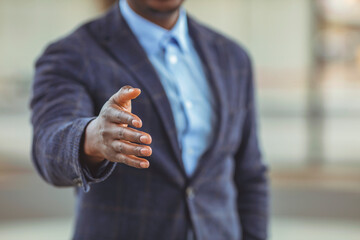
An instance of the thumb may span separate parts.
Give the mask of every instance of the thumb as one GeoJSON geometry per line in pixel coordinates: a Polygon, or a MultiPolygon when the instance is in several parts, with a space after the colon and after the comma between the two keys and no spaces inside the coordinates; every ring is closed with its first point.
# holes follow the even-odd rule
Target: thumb
{"type": "Polygon", "coordinates": [[[140,95],[141,91],[139,88],[134,88],[128,85],[123,87],[111,97],[112,101],[117,105],[121,107],[123,107],[130,111],[131,111],[131,100],[134,99],[140,95]]]}

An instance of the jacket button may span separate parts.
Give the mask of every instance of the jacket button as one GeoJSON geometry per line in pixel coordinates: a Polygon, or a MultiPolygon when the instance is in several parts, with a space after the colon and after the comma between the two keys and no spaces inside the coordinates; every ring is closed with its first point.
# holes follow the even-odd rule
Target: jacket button
{"type": "Polygon", "coordinates": [[[193,188],[191,187],[187,187],[186,190],[186,194],[187,198],[191,200],[192,199],[195,197],[195,192],[193,188]]]}
{"type": "Polygon", "coordinates": [[[83,186],[82,185],[82,180],[79,178],[75,178],[74,180],[73,178],[73,183],[79,187],[83,186]]]}

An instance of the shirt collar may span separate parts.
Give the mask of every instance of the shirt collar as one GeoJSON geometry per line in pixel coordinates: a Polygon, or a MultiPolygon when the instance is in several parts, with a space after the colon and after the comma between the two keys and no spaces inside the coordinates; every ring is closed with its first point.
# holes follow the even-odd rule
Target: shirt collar
{"type": "Polygon", "coordinates": [[[146,52],[150,55],[157,53],[163,47],[169,44],[171,38],[174,38],[178,44],[180,49],[186,53],[189,49],[189,38],[187,20],[186,12],[184,8],[180,8],[179,18],[173,28],[170,30],[165,29],[153,23],[134,12],[128,4],[126,0],[119,0],[120,9],[121,13],[124,18],[146,52]]]}

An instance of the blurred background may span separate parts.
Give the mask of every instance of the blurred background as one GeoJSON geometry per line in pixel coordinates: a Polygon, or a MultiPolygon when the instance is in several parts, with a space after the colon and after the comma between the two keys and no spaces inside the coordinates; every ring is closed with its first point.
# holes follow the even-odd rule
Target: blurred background
{"type": "MultiPolygon", "coordinates": [[[[331,239],[360,240],[360,0],[187,0],[185,5],[189,13],[208,25],[236,40],[248,49],[255,64],[262,146],[265,160],[269,164],[272,189],[272,207],[271,240],[310,240],[331,239]]],[[[55,188],[46,184],[35,172],[30,159],[31,135],[30,114],[28,106],[34,61],[41,53],[49,42],[69,33],[82,23],[102,14],[113,1],[89,0],[0,0],[0,7],[0,239],[8,240],[19,239],[70,239],[73,225],[74,193],[70,188],[55,188]]]]}

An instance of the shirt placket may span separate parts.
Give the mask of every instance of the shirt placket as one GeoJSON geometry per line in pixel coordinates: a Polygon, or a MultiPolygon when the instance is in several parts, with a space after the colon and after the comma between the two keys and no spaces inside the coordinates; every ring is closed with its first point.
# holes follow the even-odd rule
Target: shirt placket
{"type": "Polygon", "coordinates": [[[185,79],[177,79],[183,76],[185,77],[189,74],[183,71],[187,71],[187,68],[185,68],[181,54],[182,54],[180,50],[176,44],[170,43],[167,47],[165,53],[165,58],[168,69],[174,79],[175,84],[176,83],[179,100],[181,104],[182,108],[182,113],[186,121],[186,125],[180,140],[182,147],[182,152],[185,168],[187,168],[187,172],[192,172],[194,166],[193,151],[191,147],[191,141],[189,142],[188,136],[191,126],[191,112],[193,106],[189,96],[186,95],[186,90],[184,85],[185,79]]]}

